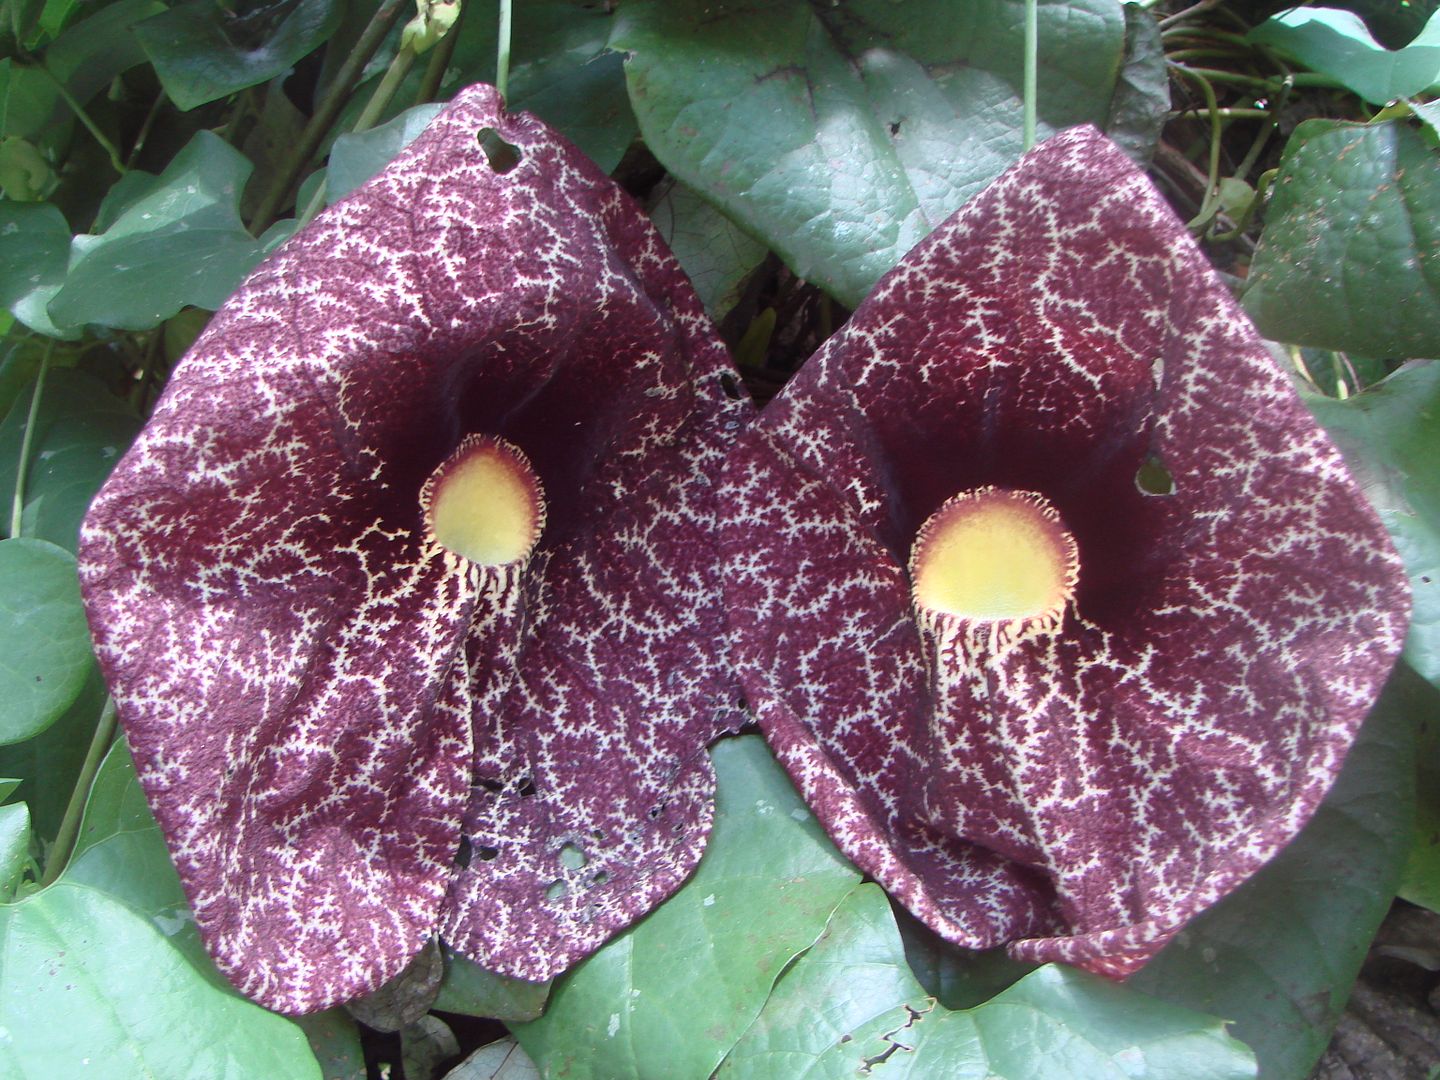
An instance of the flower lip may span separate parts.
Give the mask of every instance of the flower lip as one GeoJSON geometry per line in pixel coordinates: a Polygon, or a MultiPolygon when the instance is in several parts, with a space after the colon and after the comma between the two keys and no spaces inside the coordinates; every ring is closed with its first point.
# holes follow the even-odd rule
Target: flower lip
{"type": "Polygon", "coordinates": [[[1024,632],[1057,630],[1075,593],[1079,574],[1078,547],[1053,506],[1040,494],[988,485],[959,493],[948,500],[918,529],[908,563],[916,612],[931,619],[953,618],[971,623],[988,624],[1007,639],[1024,632]]]}
{"type": "Polygon", "coordinates": [[[420,499],[428,537],[444,548],[479,565],[497,567],[527,560],[545,527],[546,511],[542,485],[526,455],[516,445],[496,436],[472,434],[465,437],[454,452],[435,469],[421,490],[420,499]]]}

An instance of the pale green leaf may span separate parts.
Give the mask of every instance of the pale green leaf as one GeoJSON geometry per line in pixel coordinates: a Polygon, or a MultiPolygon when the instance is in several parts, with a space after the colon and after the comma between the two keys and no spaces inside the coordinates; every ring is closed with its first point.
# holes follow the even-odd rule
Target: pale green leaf
{"type": "MultiPolygon", "coordinates": [[[[1022,150],[1023,0],[916,0],[902,5],[883,0],[825,4],[788,0],[763,5],[715,4],[699,0],[636,0],[620,6],[610,45],[629,53],[626,70],[631,100],[648,146],[675,176],[716,204],[754,236],[765,237],[796,274],[820,285],[852,308],[913,245],[1017,158],[1022,150]]],[[[1109,0],[1053,0],[1039,4],[1039,129],[1041,136],[1078,123],[1107,123],[1124,59],[1126,25],[1121,6],[1109,0]]]]}
{"type": "Polygon", "coordinates": [[[838,855],[758,736],[721,741],[712,751],[719,782],[715,826],[700,867],[683,888],[641,922],[619,936],[556,982],[545,1015],[534,1023],[511,1025],[522,1046],[547,1075],[564,1075],[572,1080],[652,1077],[658,1080],[708,1076],[759,1012],[775,980],[790,960],[817,940],[835,906],[854,888],[860,874],[838,855]]]}
{"type": "Polygon", "coordinates": [[[1322,7],[1300,7],[1274,16],[1250,32],[1248,40],[1275,48],[1313,70],[1331,77],[1376,106],[1424,92],[1440,82],[1440,14],[1433,15],[1412,42],[1399,50],[1389,50],[1377,42],[1359,16],[1352,12],[1322,7]]]}
{"type": "Polygon", "coordinates": [[[0,906],[0,1075],[16,1080],[51,1080],[81,1076],[95,1080],[133,1080],[137,1077],[249,1080],[256,1077],[319,1080],[321,1073],[301,1031],[285,1019],[207,983],[147,920],[124,904],[93,888],[62,882],[13,904],[0,906]]]}
{"type": "Polygon", "coordinates": [[[1428,146],[1421,133],[1402,120],[1363,125],[1313,119],[1298,127],[1286,146],[1261,241],[1250,270],[1242,303],[1263,334],[1271,339],[1359,353],[1365,356],[1440,357],[1440,153],[1428,146]]]}
{"type": "Polygon", "coordinates": [[[52,725],[78,698],[93,663],[88,626],[82,609],[74,555],[49,542],[31,538],[0,539],[0,744],[18,742],[32,737],[52,725]]]}
{"type": "Polygon", "coordinates": [[[906,965],[904,949],[886,898],[878,886],[866,883],[851,893],[835,912],[823,937],[783,976],[763,1011],[728,1056],[716,1080],[843,1080],[873,1074],[896,1080],[1052,1080],[1056,1077],[1125,1080],[1142,1075],[1153,1080],[1240,1080],[1256,1075],[1253,1054],[1226,1033],[1221,1021],[1157,1001],[1096,976],[1054,965],[1042,967],[983,1004],[963,1012],[947,1010],[928,997],[906,965]]]}
{"type": "Polygon", "coordinates": [[[216,309],[263,255],[262,245],[243,228],[237,205],[251,167],[249,160],[210,131],[199,131],[141,198],[132,199],[102,234],[75,237],[67,281],[49,305],[49,315],[59,326],[76,327],[92,324],[131,330],[150,329],[187,306],[216,309]]]}
{"type": "Polygon", "coordinates": [[[293,65],[327,40],[339,24],[343,6],[334,0],[299,0],[295,3],[236,10],[215,0],[188,0],[136,26],[134,32],[172,101],[182,110],[192,109],[286,73],[293,65]]]}

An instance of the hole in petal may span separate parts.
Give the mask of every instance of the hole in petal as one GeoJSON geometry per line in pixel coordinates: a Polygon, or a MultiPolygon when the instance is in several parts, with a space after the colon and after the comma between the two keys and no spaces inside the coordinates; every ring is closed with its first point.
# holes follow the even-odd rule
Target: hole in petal
{"type": "Polygon", "coordinates": [[[482,566],[502,566],[527,560],[545,525],[545,504],[540,482],[524,453],[505,440],[485,435],[471,435],[434,471],[421,490],[420,501],[431,537],[441,546],[482,566]]]}
{"type": "Polygon", "coordinates": [[[481,845],[476,848],[473,856],[483,862],[493,861],[499,854],[499,849],[494,847],[481,845]]]}
{"type": "Polygon", "coordinates": [[[491,167],[497,174],[506,174],[517,166],[522,156],[519,148],[507,142],[492,128],[487,127],[477,132],[477,140],[491,167]]]}
{"type": "Polygon", "coordinates": [[[569,870],[577,870],[582,868],[587,864],[588,860],[582,850],[574,844],[565,844],[559,851],[559,860],[562,866],[569,870]]]}
{"type": "Polygon", "coordinates": [[[523,798],[533,797],[537,794],[537,790],[532,778],[527,776],[522,779],[518,788],[518,795],[523,798]]]}
{"type": "Polygon", "coordinates": [[[477,785],[487,791],[493,793],[498,793],[504,790],[504,786],[503,782],[495,779],[487,778],[482,778],[477,781],[477,785]]]}
{"type": "Polygon", "coordinates": [[[470,867],[472,856],[472,847],[470,841],[466,838],[462,837],[454,859],[455,864],[462,869],[470,867]]]}
{"type": "Polygon", "coordinates": [[[733,400],[738,400],[741,396],[738,384],[732,375],[727,373],[721,375],[721,385],[723,390],[727,397],[733,400]]]}
{"type": "Polygon", "coordinates": [[[1158,456],[1152,455],[1140,466],[1135,478],[1137,488],[1146,495],[1163,496],[1173,494],[1175,490],[1173,477],[1158,456]]]}
{"type": "Polygon", "coordinates": [[[602,885],[608,881],[609,876],[606,871],[602,870],[594,874],[590,881],[590,885],[593,887],[602,885]]]}
{"type": "Polygon", "coordinates": [[[568,894],[568,888],[564,882],[560,880],[555,880],[546,887],[545,896],[547,900],[554,901],[561,899],[568,894]]]}

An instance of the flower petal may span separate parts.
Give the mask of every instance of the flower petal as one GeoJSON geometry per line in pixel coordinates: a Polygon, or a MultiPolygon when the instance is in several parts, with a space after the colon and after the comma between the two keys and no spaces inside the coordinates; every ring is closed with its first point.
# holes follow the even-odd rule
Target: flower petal
{"type": "Polygon", "coordinates": [[[506,840],[494,862],[472,859],[443,918],[459,944],[485,962],[488,923],[504,923],[510,971],[537,979],[650,907],[699,860],[714,786],[703,746],[733,720],[734,694],[720,668],[720,614],[710,473],[751,406],[736,393],[727,358],[682,274],[636,206],[577,151],[530,116],[504,114],[491,88],[463,92],[393,165],[291,240],[248,279],[177,368],[152,420],[97,499],[84,528],[81,577],[97,646],[155,814],[168,838],[202,933],[222,970],[249,996],[286,1012],[314,1010],[370,990],[396,974],[434,931],[453,880],[476,760],[482,773],[464,830],[506,840]],[[428,531],[420,497],[428,477],[472,434],[518,447],[544,487],[544,531],[530,561],[482,567],[441,547],[428,531]],[[602,916],[582,925],[540,913],[558,849],[581,831],[604,828],[627,841],[590,862],[612,867],[602,916]],[[688,828],[683,838],[645,813],[668,796],[688,828]],[[476,136],[490,128],[518,157],[493,164],[476,136]],[[532,777],[534,796],[495,794],[488,782],[532,777]],[[524,832],[511,830],[512,802],[524,805],[524,832]]]}
{"type": "Polygon", "coordinates": [[[1372,511],[1221,283],[1146,178],[1093,129],[1075,129],[1041,145],[912,251],[742,436],[727,472],[729,603],[741,676],[767,737],[840,847],[942,936],[976,948],[1018,939],[1014,953],[1121,976],[1139,966],[1193,915],[1234,888],[1297,832],[1329,785],[1401,645],[1408,599],[1401,568],[1372,511]],[[949,497],[990,485],[1044,496],[1080,547],[1079,592],[1060,630],[1001,647],[973,635],[943,642],[915,621],[905,565],[917,528],[949,497]]]}

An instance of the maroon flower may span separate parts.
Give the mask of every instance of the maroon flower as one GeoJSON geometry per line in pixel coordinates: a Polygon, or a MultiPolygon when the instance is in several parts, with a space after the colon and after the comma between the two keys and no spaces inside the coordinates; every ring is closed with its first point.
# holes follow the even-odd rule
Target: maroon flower
{"type": "Polygon", "coordinates": [[[726,470],[728,598],[740,675],[770,742],[839,846],[938,933],[965,947],[1010,942],[1020,958],[1065,961],[1117,977],[1137,969],[1193,915],[1234,888],[1297,833],[1329,785],[1402,643],[1408,589],[1385,532],[1227,292],[1148,181],[1096,132],[1083,128],[1044,143],[910,253],[742,436],[726,470]]]}
{"type": "Polygon", "coordinates": [[[673,891],[697,862],[709,827],[713,776],[703,747],[734,722],[736,693],[726,676],[714,528],[715,476],[749,405],[738,395],[726,355],[678,267],[633,202],[575,150],[531,117],[503,114],[492,89],[465,91],[389,169],[294,238],[251,276],[176,370],[152,420],[96,500],[84,527],[81,561],[85,597],[101,658],[153,809],[168,839],[202,934],[221,968],[246,994],[285,1012],[314,1010],[372,989],[399,971],[437,927],[454,946],[496,971],[538,980],[564,968],[673,891]],[[476,135],[488,127],[514,147],[518,162],[492,166],[476,135]]]}

